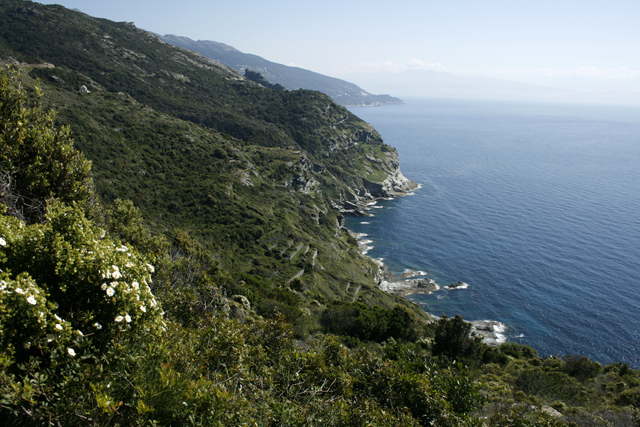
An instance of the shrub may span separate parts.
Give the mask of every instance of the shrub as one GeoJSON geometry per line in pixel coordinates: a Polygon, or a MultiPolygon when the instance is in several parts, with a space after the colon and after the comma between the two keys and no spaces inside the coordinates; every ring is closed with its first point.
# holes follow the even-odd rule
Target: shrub
{"type": "Polygon", "coordinates": [[[579,380],[580,381],[584,381],[595,377],[602,372],[602,367],[600,363],[592,361],[586,356],[572,356],[568,355],[564,357],[565,364],[563,370],[566,374],[579,380]]]}
{"type": "Polygon", "coordinates": [[[91,164],[81,153],[74,149],[69,127],[55,127],[56,114],[52,111],[46,113],[40,105],[41,91],[36,87],[35,99],[29,104],[26,92],[19,83],[18,74],[0,66],[0,202],[7,206],[9,213],[22,219],[28,223],[42,221],[45,210],[46,200],[53,197],[68,203],[74,202],[87,203],[92,193],[92,181],[90,177],[91,164]]]}
{"type": "Polygon", "coordinates": [[[82,208],[52,201],[48,207],[45,223],[27,225],[22,221],[7,215],[0,215],[0,357],[4,364],[2,387],[2,412],[17,415],[24,411],[32,421],[38,423],[50,418],[56,419],[74,402],[66,394],[73,396],[88,385],[84,376],[88,369],[103,359],[114,338],[128,334],[134,336],[154,336],[163,330],[162,310],[149,286],[154,268],[133,248],[114,241],[85,217],[82,208]]]}
{"type": "Polygon", "coordinates": [[[482,344],[478,338],[474,337],[470,337],[471,323],[464,321],[462,317],[458,315],[451,319],[444,315],[437,323],[432,351],[434,356],[444,356],[453,360],[461,358],[471,360],[478,358],[482,350],[482,344]]]}

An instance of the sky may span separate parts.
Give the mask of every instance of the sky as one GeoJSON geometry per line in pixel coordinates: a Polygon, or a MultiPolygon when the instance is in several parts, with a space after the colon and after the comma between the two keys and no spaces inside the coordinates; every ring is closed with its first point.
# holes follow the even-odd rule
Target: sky
{"type": "Polygon", "coordinates": [[[382,71],[402,72],[407,70],[426,69],[473,77],[489,77],[573,89],[610,90],[640,93],[640,0],[401,0],[325,0],[321,2],[298,0],[217,0],[58,0],[39,2],[78,9],[92,16],[118,21],[133,21],[137,27],[160,34],[173,34],[197,40],[211,40],[227,44],[243,52],[255,54],[274,62],[297,66],[335,77],[382,71]]]}

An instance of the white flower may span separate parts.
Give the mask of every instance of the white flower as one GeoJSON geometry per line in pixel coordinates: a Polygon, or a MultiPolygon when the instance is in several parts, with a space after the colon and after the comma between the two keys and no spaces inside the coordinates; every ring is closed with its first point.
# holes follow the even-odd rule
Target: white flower
{"type": "Polygon", "coordinates": [[[110,286],[114,287],[114,288],[118,286],[118,282],[116,281],[113,282],[112,283],[111,281],[110,286]]]}
{"type": "Polygon", "coordinates": [[[48,335],[47,336],[47,343],[49,343],[53,341],[54,337],[54,336],[50,334],[48,335]]]}
{"type": "Polygon", "coordinates": [[[44,317],[44,313],[43,312],[39,312],[39,317],[42,317],[40,318],[44,317]]]}
{"type": "Polygon", "coordinates": [[[140,305],[140,309],[141,311],[146,313],[146,308],[143,304],[141,307],[140,305]]]}
{"type": "Polygon", "coordinates": [[[101,236],[99,237],[104,238],[106,235],[106,231],[104,230],[101,231],[101,236]]]}
{"type": "Polygon", "coordinates": [[[113,288],[109,287],[108,287],[106,291],[107,295],[110,297],[111,297],[115,294],[115,290],[113,288]]]}
{"type": "Polygon", "coordinates": [[[0,290],[4,290],[6,288],[7,282],[6,283],[3,279],[1,282],[0,280],[0,290]]]}
{"type": "Polygon", "coordinates": [[[55,319],[60,322],[64,322],[63,321],[57,314],[53,316],[55,317],[55,319]]]}
{"type": "Polygon", "coordinates": [[[27,302],[32,305],[36,305],[37,302],[34,296],[32,295],[27,298],[27,302]]]}
{"type": "Polygon", "coordinates": [[[103,283],[101,287],[102,290],[106,290],[108,286],[107,283],[103,283]]]}
{"type": "Polygon", "coordinates": [[[102,325],[97,322],[92,325],[97,329],[100,330],[102,329],[102,325]]]}
{"type": "Polygon", "coordinates": [[[129,260],[126,264],[127,265],[125,266],[129,268],[134,266],[134,264],[130,261],[129,260]]]}
{"type": "Polygon", "coordinates": [[[84,334],[79,330],[77,330],[78,334],[82,337],[84,337],[84,334]]]}
{"type": "Polygon", "coordinates": [[[0,246],[5,246],[6,244],[6,240],[4,238],[0,238],[0,246]]]}
{"type": "Polygon", "coordinates": [[[24,294],[25,292],[24,290],[20,288],[16,288],[15,291],[16,293],[20,294],[24,294]]]}
{"type": "Polygon", "coordinates": [[[70,356],[74,357],[76,354],[73,348],[68,348],[68,350],[67,351],[70,356]]]}
{"type": "Polygon", "coordinates": [[[135,282],[132,283],[132,287],[137,290],[139,287],[139,286],[138,282],[133,281],[135,282]]]}
{"type": "Polygon", "coordinates": [[[146,265],[149,270],[149,271],[153,273],[155,270],[153,266],[151,264],[147,263],[146,265]]]}
{"type": "Polygon", "coordinates": [[[62,331],[63,329],[63,328],[60,324],[56,324],[55,327],[56,330],[62,331]]]}
{"type": "Polygon", "coordinates": [[[31,342],[28,341],[23,344],[23,348],[27,350],[30,349],[31,345],[31,342]]]}
{"type": "Polygon", "coordinates": [[[115,271],[110,275],[115,279],[120,279],[122,276],[123,275],[119,272],[121,271],[115,271]]]}
{"type": "Polygon", "coordinates": [[[131,318],[127,313],[125,316],[125,320],[128,324],[129,323],[131,322],[131,318]]]}
{"type": "Polygon", "coordinates": [[[118,316],[115,318],[115,322],[119,322],[118,323],[122,321],[124,318],[122,316],[118,316]]]}
{"type": "Polygon", "coordinates": [[[128,250],[128,248],[127,247],[123,245],[124,246],[120,246],[122,247],[115,249],[118,251],[123,252],[127,252],[128,250]]]}

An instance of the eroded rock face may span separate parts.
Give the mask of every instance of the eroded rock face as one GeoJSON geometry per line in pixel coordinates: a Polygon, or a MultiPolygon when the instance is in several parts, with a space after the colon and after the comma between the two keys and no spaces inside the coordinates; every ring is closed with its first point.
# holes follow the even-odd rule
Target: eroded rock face
{"type": "Polygon", "coordinates": [[[402,173],[397,166],[388,177],[383,182],[376,182],[370,181],[363,177],[363,185],[367,190],[370,196],[374,198],[380,198],[401,196],[406,194],[417,187],[416,183],[406,178],[402,173]]]}
{"type": "Polygon", "coordinates": [[[369,214],[364,210],[369,202],[381,198],[392,198],[406,195],[418,187],[418,184],[403,175],[396,163],[393,167],[387,167],[387,177],[381,182],[369,180],[365,177],[361,177],[362,185],[357,187],[351,187],[348,197],[342,197],[338,200],[332,201],[332,207],[338,209],[341,213],[359,216],[369,216],[369,214]]]}
{"type": "Polygon", "coordinates": [[[343,134],[344,139],[327,144],[324,149],[314,152],[299,150],[299,160],[286,164],[295,174],[285,182],[284,186],[305,194],[325,192],[325,194],[331,194],[328,198],[329,205],[343,214],[358,216],[369,216],[365,209],[368,203],[380,198],[388,198],[402,196],[417,188],[418,184],[404,176],[400,170],[397,151],[384,143],[374,130],[368,131],[367,124],[360,124],[363,128],[350,135],[343,134]],[[366,155],[349,153],[365,149],[357,145],[363,141],[373,141],[367,149],[375,145],[382,147],[382,153],[377,155],[372,152],[366,155]]]}

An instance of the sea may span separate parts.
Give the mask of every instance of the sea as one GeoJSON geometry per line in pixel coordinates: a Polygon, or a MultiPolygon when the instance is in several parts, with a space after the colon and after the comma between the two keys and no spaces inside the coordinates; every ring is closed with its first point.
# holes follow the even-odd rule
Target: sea
{"type": "Polygon", "coordinates": [[[375,127],[386,143],[398,149],[402,173],[421,186],[410,195],[390,200],[380,200],[370,208],[371,217],[347,218],[347,227],[368,241],[367,255],[380,260],[397,275],[406,270],[422,271],[442,288],[430,295],[408,296],[430,314],[462,315],[465,320],[492,320],[502,322],[505,340],[533,346],[540,356],[585,355],[603,364],[621,362],[640,369],[640,106],[528,102],[520,101],[408,98],[403,105],[349,108],[352,112],[375,127]],[[462,288],[449,290],[447,284],[463,282],[462,288]]]}

